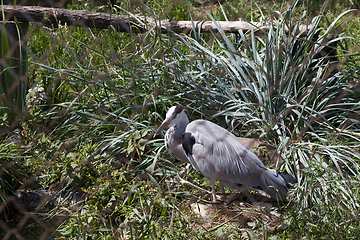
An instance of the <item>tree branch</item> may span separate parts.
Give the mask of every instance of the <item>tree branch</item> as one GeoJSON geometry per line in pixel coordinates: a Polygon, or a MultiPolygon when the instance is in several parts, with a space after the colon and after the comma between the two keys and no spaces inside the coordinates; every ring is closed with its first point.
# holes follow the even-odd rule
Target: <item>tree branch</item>
{"type": "MultiPolygon", "coordinates": [[[[154,18],[137,15],[130,16],[128,15],[120,15],[98,12],[94,12],[86,10],[71,10],[60,8],[55,8],[32,6],[23,6],[3,5],[6,20],[13,20],[15,16],[19,21],[28,22],[38,22],[44,24],[48,24],[50,23],[56,26],[60,23],[75,26],[94,28],[100,28],[105,29],[111,26],[115,27],[118,31],[125,32],[141,32],[149,30],[157,26],[161,26],[162,32],[188,33],[194,29],[198,30],[201,28],[201,32],[218,32],[218,29],[215,23],[211,21],[194,21],[160,20],[154,18]]],[[[231,33],[236,33],[240,30],[246,32],[254,28],[255,34],[260,35],[268,27],[255,22],[251,24],[244,21],[218,21],[217,24],[220,25],[224,32],[231,33]]],[[[307,27],[306,25],[300,25],[299,33],[306,31],[307,27]]]]}

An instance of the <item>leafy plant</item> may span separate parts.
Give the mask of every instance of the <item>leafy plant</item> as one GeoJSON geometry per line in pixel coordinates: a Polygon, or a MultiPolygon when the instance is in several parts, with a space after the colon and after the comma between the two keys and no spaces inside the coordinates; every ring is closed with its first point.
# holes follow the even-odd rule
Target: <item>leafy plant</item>
{"type": "MultiPolygon", "coordinates": [[[[156,28],[136,36],[126,33],[119,33],[112,29],[100,30],[71,27],[61,24],[58,29],[32,27],[29,48],[31,90],[28,95],[30,114],[23,124],[27,146],[12,157],[28,156],[26,163],[37,182],[44,189],[56,189],[59,204],[45,219],[66,219],[58,229],[62,239],[117,239],[121,238],[142,239],[154,238],[179,239],[249,238],[304,237],[356,238],[359,234],[357,216],[359,205],[358,182],[359,144],[357,115],[359,111],[358,66],[356,56],[348,54],[347,44],[348,38],[341,34],[343,24],[352,11],[338,15],[328,27],[324,27],[324,14],[311,18],[294,1],[284,13],[264,11],[253,7],[244,15],[245,19],[261,19],[263,36],[254,28],[250,31],[227,35],[216,20],[230,18],[224,14],[239,4],[246,10],[246,1],[239,3],[231,2],[213,7],[204,19],[209,19],[217,25],[217,33],[204,34],[194,29],[190,35],[164,34],[156,28]],[[277,168],[296,176],[299,182],[291,192],[289,206],[276,209],[284,219],[273,232],[264,231],[269,222],[258,218],[250,223],[254,229],[221,225],[207,230],[203,228],[187,205],[189,196],[198,192],[179,185],[172,179],[179,173],[190,172],[186,177],[196,184],[206,187],[206,180],[187,165],[181,165],[165,153],[163,139],[151,137],[155,126],[162,121],[168,108],[176,104],[185,106],[190,119],[207,118],[241,136],[257,138],[277,146],[277,151],[285,161],[277,168]],[[70,199],[77,194],[83,199],[75,204],[70,199]],[[301,33],[300,26],[307,23],[307,30],[301,33]]],[[[152,16],[187,16],[184,3],[170,5],[168,9],[158,1],[137,4],[113,2],[97,10],[131,14],[123,10],[128,8],[152,16]]],[[[207,10],[195,4],[195,11],[189,11],[194,20],[207,10]]],[[[93,5],[82,1],[74,3],[73,9],[88,9],[93,5]]]]}

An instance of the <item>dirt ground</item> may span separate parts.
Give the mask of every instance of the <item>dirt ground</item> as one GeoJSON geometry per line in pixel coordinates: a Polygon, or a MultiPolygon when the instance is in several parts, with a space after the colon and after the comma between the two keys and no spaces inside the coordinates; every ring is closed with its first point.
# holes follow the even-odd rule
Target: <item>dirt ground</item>
{"type": "Polygon", "coordinates": [[[227,200],[223,202],[213,203],[200,200],[194,197],[189,200],[188,206],[190,206],[191,210],[198,218],[192,227],[195,230],[201,227],[210,230],[222,226],[233,227],[238,229],[251,230],[255,228],[260,228],[266,235],[266,232],[270,232],[281,226],[284,215],[277,208],[273,208],[279,206],[277,202],[269,198],[261,193],[257,193],[254,195],[251,204],[245,196],[240,193],[235,194],[231,194],[227,195],[227,200]]]}

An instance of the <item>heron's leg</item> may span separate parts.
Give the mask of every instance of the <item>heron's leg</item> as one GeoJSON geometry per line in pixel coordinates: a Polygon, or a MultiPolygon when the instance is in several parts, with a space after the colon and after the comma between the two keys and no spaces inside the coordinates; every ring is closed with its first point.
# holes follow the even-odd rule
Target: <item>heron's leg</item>
{"type": "Polygon", "coordinates": [[[213,198],[212,202],[214,203],[217,203],[217,201],[215,189],[215,179],[208,179],[210,186],[211,184],[212,192],[212,200],[213,198]]]}
{"type": "Polygon", "coordinates": [[[224,187],[220,182],[220,187],[223,195],[225,195],[225,192],[224,187]]]}
{"type": "Polygon", "coordinates": [[[222,193],[222,195],[220,199],[222,201],[226,201],[227,197],[225,193],[224,187],[220,182],[220,186],[222,193]]]}

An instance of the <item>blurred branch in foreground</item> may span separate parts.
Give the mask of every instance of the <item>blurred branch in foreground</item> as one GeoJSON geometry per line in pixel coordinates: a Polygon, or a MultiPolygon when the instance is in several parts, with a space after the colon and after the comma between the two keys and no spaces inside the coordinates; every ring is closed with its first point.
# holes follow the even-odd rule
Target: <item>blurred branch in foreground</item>
{"type": "MultiPolygon", "coordinates": [[[[15,16],[19,21],[30,22],[38,22],[49,23],[57,25],[59,22],[74,26],[88,27],[93,28],[107,28],[111,25],[117,28],[118,31],[127,32],[140,32],[149,30],[154,27],[161,26],[162,31],[165,32],[170,31],[178,33],[189,33],[194,27],[197,31],[200,27],[202,32],[217,32],[219,28],[215,24],[220,25],[224,32],[236,33],[240,30],[245,31],[249,31],[254,27],[256,35],[261,35],[263,31],[267,29],[267,26],[258,22],[250,23],[243,21],[220,21],[216,22],[210,21],[181,21],[165,19],[166,20],[159,20],[154,18],[137,15],[120,15],[98,12],[94,12],[86,10],[71,10],[59,8],[54,8],[31,6],[16,6],[9,5],[3,6],[4,12],[7,20],[13,20],[15,16]]],[[[297,33],[301,36],[305,33],[309,26],[304,25],[300,25],[297,33]]]]}

